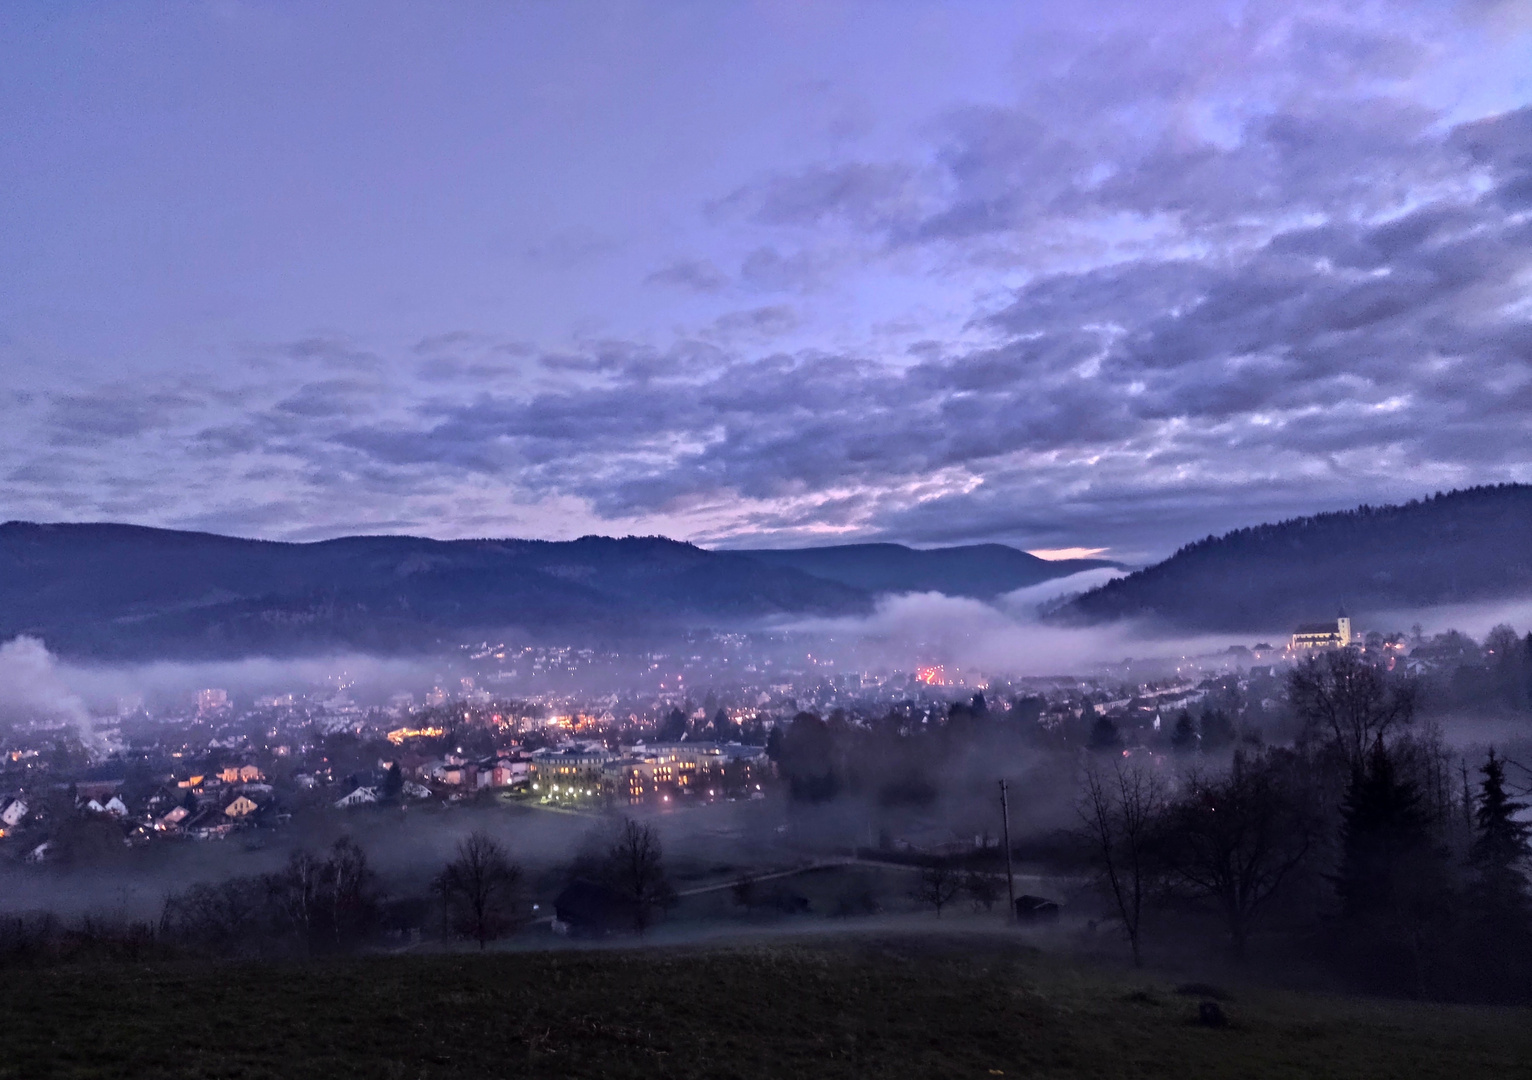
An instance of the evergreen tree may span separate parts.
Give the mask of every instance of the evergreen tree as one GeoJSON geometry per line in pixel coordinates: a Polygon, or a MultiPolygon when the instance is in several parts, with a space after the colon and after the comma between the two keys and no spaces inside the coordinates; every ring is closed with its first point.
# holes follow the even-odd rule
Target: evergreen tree
{"type": "Polygon", "coordinates": [[[391,762],[386,771],[382,787],[383,801],[391,803],[398,802],[402,794],[403,788],[403,777],[399,762],[391,762]]]}
{"type": "Polygon", "coordinates": [[[1506,888],[1505,897],[1518,896],[1520,904],[1528,904],[1527,883],[1521,871],[1532,858],[1532,827],[1517,819],[1517,815],[1526,810],[1529,805],[1511,800],[1506,790],[1504,763],[1492,748],[1481,771],[1482,777],[1475,818],[1476,834],[1470,853],[1470,862],[1482,880],[1506,888]]]}
{"type": "Polygon", "coordinates": [[[1472,873],[1467,898],[1471,920],[1470,945],[1477,985],[1493,997],[1525,996],[1525,967],[1532,962],[1532,900],[1525,871],[1532,863],[1532,827],[1516,818],[1528,805],[1511,799],[1506,790],[1504,764],[1492,749],[1483,768],[1475,818],[1475,835],[1468,858],[1472,873]]]}
{"type": "Polygon", "coordinates": [[[1203,714],[1201,721],[1201,747],[1205,752],[1212,753],[1228,748],[1235,742],[1235,729],[1232,719],[1222,709],[1211,709],[1203,714]]]}
{"type": "Polygon", "coordinates": [[[1171,746],[1178,753],[1185,754],[1195,752],[1199,745],[1199,736],[1196,724],[1189,710],[1183,709],[1177,717],[1171,736],[1171,746]]]}
{"type": "Polygon", "coordinates": [[[1088,744],[1091,749],[1097,751],[1109,751],[1117,749],[1122,745],[1117,725],[1108,716],[1099,716],[1091,727],[1088,744]]]}
{"type": "Polygon", "coordinates": [[[1409,779],[1401,778],[1379,735],[1363,766],[1355,770],[1342,807],[1341,865],[1333,880],[1340,902],[1342,920],[1353,956],[1364,965],[1364,972],[1386,986],[1407,978],[1424,997],[1431,979],[1431,957],[1450,908],[1445,852],[1435,841],[1419,790],[1409,779]]]}
{"type": "Polygon", "coordinates": [[[656,735],[656,740],[660,742],[673,742],[680,741],[685,735],[687,731],[687,717],[685,712],[678,707],[673,707],[659,726],[656,735]]]}

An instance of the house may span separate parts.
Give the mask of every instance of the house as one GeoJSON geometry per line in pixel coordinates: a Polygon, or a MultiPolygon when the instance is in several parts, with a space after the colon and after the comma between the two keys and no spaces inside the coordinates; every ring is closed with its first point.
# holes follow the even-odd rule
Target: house
{"type": "Polygon", "coordinates": [[[37,864],[46,862],[56,856],[56,845],[54,841],[49,840],[43,842],[28,852],[24,859],[26,863],[37,864]]]}
{"type": "Polygon", "coordinates": [[[229,766],[220,771],[219,778],[226,783],[231,784],[249,783],[262,781],[264,777],[260,769],[254,765],[245,765],[243,766],[229,766]]]}
{"type": "Polygon", "coordinates": [[[616,930],[632,929],[636,921],[633,902],[604,885],[584,879],[575,879],[561,892],[554,902],[555,914],[552,924],[555,933],[568,936],[599,937],[616,930]]]}
{"type": "Polygon", "coordinates": [[[28,810],[28,805],[21,797],[2,797],[0,801],[0,827],[11,828],[18,827],[26,817],[28,810]]]}
{"type": "Polygon", "coordinates": [[[502,788],[530,782],[530,761],[502,757],[480,763],[478,774],[478,786],[502,788]]]}
{"type": "Polygon", "coordinates": [[[404,797],[412,799],[428,799],[433,797],[433,793],[430,788],[410,780],[404,780],[401,791],[404,797]]]}
{"type": "Polygon", "coordinates": [[[380,794],[376,788],[360,786],[334,803],[337,808],[349,808],[369,804],[374,804],[380,801],[380,794]]]}
{"type": "Polygon", "coordinates": [[[176,828],[191,815],[191,811],[184,805],[177,805],[158,819],[157,828],[167,830],[176,828]]]}
{"type": "Polygon", "coordinates": [[[432,771],[432,775],[438,782],[451,786],[477,787],[477,767],[473,764],[454,761],[449,758],[447,762],[438,766],[432,771]]]}
{"type": "Polygon", "coordinates": [[[182,822],[181,829],[187,834],[199,839],[220,839],[228,835],[234,827],[234,822],[225,816],[217,805],[207,805],[194,812],[182,822]]]}
{"type": "Polygon", "coordinates": [[[224,808],[223,813],[230,818],[243,818],[260,810],[260,805],[244,794],[240,794],[224,808]]]}
{"type": "Polygon", "coordinates": [[[77,797],[83,800],[96,799],[105,799],[120,790],[124,782],[124,777],[105,779],[89,779],[79,781],[75,786],[77,797]]]}
{"type": "Polygon", "coordinates": [[[119,796],[114,795],[103,803],[99,798],[91,798],[85,801],[81,808],[90,813],[109,816],[116,818],[126,818],[129,812],[126,805],[119,796]]]}

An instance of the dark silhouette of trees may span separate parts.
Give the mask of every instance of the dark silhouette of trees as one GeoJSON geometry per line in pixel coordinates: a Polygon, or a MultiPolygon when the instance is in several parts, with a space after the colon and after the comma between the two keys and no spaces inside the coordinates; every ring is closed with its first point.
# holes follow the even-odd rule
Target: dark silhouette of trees
{"type": "Polygon", "coordinates": [[[1526,710],[1529,704],[1529,693],[1532,689],[1532,656],[1525,641],[1516,634],[1512,627],[1502,624],[1493,628],[1485,638],[1484,649],[1488,670],[1489,691],[1495,704],[1505,709],[1518,712],[1526,710]]]}
{"type": "Polygon", "coordinates": [[[1301,796],[1294,790],[1293,759],[1275,751],[1249,756],[1237,750],[1229,773],[1218,777],[1194,774],[1163,820],[1159,849],[1172,884],[1190,897],[1212,903],[1221,914],[1235,959],[1242,959],[1258,916],[1286,879],[1311,852],[1318,827],[1301,796]]]}
{"type": "Polygon", "coordinates": [[[265,888],[260,878],[234,877],[214,884],[200,883],[166,899],[162,909],[159,930],[162,937],[220,955],[248,955],[258,953],[270,938],[273,926],[265,888]]]}
{"type": "Polygon", "coordinates": [[[1188,754],[1197,751],[1200,741],[1197,725],[1189,710],[1182,709],[1176,719],[1171,735],[1171,746],[1177,754],[1188,754]]]}
{"type": "Polygon", "coordinates": [[[348,837],[337,840],[324,860],[302,849],[293,853],[282,870],[270,874],[231,877],[215,884],[198,884],[165,899],[158,931],[167,940],[222,955],[250,955],[268,952],[315,954],[354,949],[366,941],[378,924],[379,895],[364,851],[348,837]]]}
{"type": "Polygon", "coordinates": [[[1143,767],[1118,761],[1109,773],[1093,768],[1086,773],[1084,793],[1078,811],[1083,822],[1086,847],[1101,885],[1114,906],[1130,945],[1135,966],[1141,966],[1141,929],[1144,910],[1157,873],[1155,848],[1160,821],[1167,802],[1163,782],[1143,767]]]}
{"type": "Polygon", "coordinates": [[[1370,748],[1394,729],[1412,721],[1416,704],[1415,685],[1403,679],[1392,679],[1379,667],[1349,649],[1334,649],[1309,658],[1299,664],[1289,675],[1288,689],[1295,712],[1305,724],[1310,736],[1327,740],[1353,771],[1362,768],[1370,748]]]}
{"type": "Polygon", "coordinates": [[[660,838],[652,826],[625,817],[615,839],[608,849],[603,869],[604,883],[622,897],[631,915],[634,930],[642,935],[653,922],[658,911],[674,903],[675,895],[666,875],[660,838]]]}
{"type": "Polygon", "coordinates": [[[982,910],[986,912],[992,911],[1002,892],[1000,879],[993,873],[975,868],[967,871],[963,876],[962,889],[972,903],[975,912],[982,910]]]}
{"type": "Polygon", "coordinates": [[[1528,806],[1512,799],[1507,791],[1504,764],[1492,748],[1483,767],[1474,823],[1474,836],[1469,853],[1470,876],[1466,893],[1471,951],[1478,969],[1476,977],[1498,996],[1510,995],[1525,998],[1532,989],[1524,984],[1528,966],[1532,964],[1532,897],[1526,872],[1532,867],[1532,827],[1517,818],[1528,806]]]}
{"type": "Polygon", "coordinates": [[[1101,752],[1107,752],[1120,749],[1122,744],[1120,735],[1117,725],[1108,717],[1103,715],[1096,718],[1090,729],[1088,740],[1088,746],[1092,751],[1101,752]]]}
{"type": "Polygon", "coordinates": [[[783,778],[787,780],[792,797],[800,801],[817,802],[831,800],[839,793],[842,783],[835,737],[827,723],[812,712],[800,712],[793,719],[782,736],[778,753],[777,763],[783,778]]]}
{"type": "Polygon", "coordinates": [[[328,857],[322,860],[304,849],[292,853],[284,869],[265,878],[267,895],[281,924],[300,941],[308,954],[351,949],[361,943],[373,929],[378,912],[374,878],[364,851],[349,837],[341,837],[332,845],[328,857]]]}
{"type": "Polygon", "coordinates": [[[268,878],[271,895],[283,918],[293,929],[309,954],[319,951],[331,938],[326,925],[333,906],[328,902],[327,894],[331,887],[331,873],[325,863],[306,850],[292,852],[284,869],[268,878]]]}
{"type": "Polygon", "coordinates": [[[390,803],[398,803],[402,795],[404,782],[400,764],[396,761],[390,763],[385,773],[381,794],[384,801],[390,803]]]}
{"type": "Polygon", "coordinates": [[[1206,753],[1218,753],[1232,746],[1236,737],[1235,725],[1229,714],[1217,708],[1206,711],[1203,715],[1200,724],[1200,747],[1206,753]]]}
{"type": "Polygon", "coordinates": [[[482,831],[475,831],[458,843],[455,856],[436,878],[435,885],[444,902],[449,924],[454,932],[477,941],[482,950],[489,941],[498,937],[514,924],[522,873],[501,844],[482,831]]]}
{"type": "Polygon", "coordinates": [[[660,742],[674,742],[682,740],[687,732],[687,716],[679,707],[673,707],[660,724],[656,733],[656,739],[660,742]]]}
{"type": "Polygon", "coordinates": [[[326,867],[329,884],[330,922],[337,947],[348,948],[363,940],[372,929],[376,918],[375,876],[370,868],[365,852],[350,837],[341,837],[332,846],[326,867]]]}
{"type": "Polygon", "coordinates": [[[1379,734],[1361,767],[1355,770],[1341,808],[1341,864],[1333,879],[1341,910],[1342,928],[1353,957],[1382,985],[1403,983],[1413,986],[1418,995],[1425,996],[1432,979],[1432,958],[1443,936],[1451,907],[1447,852],[1437,843],[1417,785],[1401,775],[1379,734]]]}
{"type": "Polygon", "coordinates": [[[958,895],[963,886],[963,881],[957,870],[944,860],[923,867],[911,896],[920,904],[933,908],[939,918],[944,907],[951,903],[958,895]]]}

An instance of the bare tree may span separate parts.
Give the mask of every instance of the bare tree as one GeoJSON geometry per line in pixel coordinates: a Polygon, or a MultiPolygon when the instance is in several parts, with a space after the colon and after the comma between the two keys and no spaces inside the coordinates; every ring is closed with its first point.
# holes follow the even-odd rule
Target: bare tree
{"type": "Polygon", "coordinates": [[[1161,849],[1174,882],[1193,897],[1213,901],[1224,917],[1235,958],[1243,958],[1250,931],[1262,907],[1312,849],[1318,826],[1302,799],[1295,795],[1293,778],[1283,772],[1292,756],[1274,751],[1254,758],[1236,752],[1230,774],[1215,779],[1193,774],[1186,791],[1166,816],[1161,849]]]}
{"type": "Polygon", "coordinates": [[[373,875],[363,849],[348,837],[342,837],[333,844],[325,867],[329,884],[330,918],[336,946],[349,947],[371,930],[376,910],[373,875]]]}
{"type": "Polygon", "coordinates": [[[517,893],[522,875],[521,868],[511,861],[503,846],[483,831],[476,831],[458,843],[455,856],[438,875],[435,884],[445,903],[453,930],[477,941],[481,949],[513,923],[517,893]]]}
{"type": "Polygon", "coordinates": [[[652,826],[624,818],[623,823],[607,854],[604,876],[608,885],[624,898],[629,906],[635,930],[642,935],[652,923],[656,910],[674,903],[675,895],[664,870],[662,846],[658,835],[652,826]]]}
{"type": "Polygon", "coordinates": [[[912,896],[917,902],[933,908],[939,918],[943,908],[954,900],[962,888],[963,882],[956,870],[943,860],[923,868],[912,896]]]}
{"type": "Polygon", "coordinates": [[[326,864],[306,850],[293,851],[284,870],[267,877],[268,889],[281,918],[300,939],[305,950],[312,953],[326,916],[330,886],[326,864]]]}
{"type": "Polygon", "coordinates": [[[1153,851],[1166,802],[1164,782],[1141,766],[1115,760],[1109,774],[1096,767],[1086,772],[1085,789],[1078,810],[1084,825],[1084,833],[1101,885],[1114,904],[1130,946],[1135,966],[1141,966],[1141,935],[1144,907],[1158,875],[1153,851]]]}
{"type": "Polygon", "coordinates": [[[206,948],[220,955],[229,955],[259,951],[265,940],[263,932],[269,927],[269,911],[262,879],[253,877],[234,877],[215,884],[197,883],[179,894],[166,898],[160,921],[160,932],[166,937],[206,948]]]}
{"type": "Polygon", "coordinates": [[[1361,768],[1375,739],[1387,735],[1391,728],[1409,723],[1413,719],[1417,691],[1412,681],[1388,678],[1382,669],[1350,650],[1336,649],[1313,656],[1298,665],[1289,675],[1288,688],[1295,711],[1309,728],[1324,733],[1354,771],[1361,768]]]}

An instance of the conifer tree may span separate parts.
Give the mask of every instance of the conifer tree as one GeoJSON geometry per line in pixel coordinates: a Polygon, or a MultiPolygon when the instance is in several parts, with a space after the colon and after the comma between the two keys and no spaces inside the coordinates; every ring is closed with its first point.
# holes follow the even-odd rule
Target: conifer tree
{"type": "Polygon", "coordinates": [[[1492,749],[1483,768],[1475,818],[1475,836],[1468,856],[1473,875],[1469,892],[1469,904],[1482,929],[1502,947],[1519,951],[1532,928],[1532,901],[1526,871],[1532,867],[1532,827],[1516,817],[1528,808],[1526,803],[1514,801],[1506,791],[1504,763],[1492,749]]]}
{"type": "Polygon", "coordinates": [[[1197,750],[1199,743],[1199,736],[1196,724],[1189,710],[1182,709],[1177,718],[1171,736],[1171,746],[1178,753],[1190,753],[1197,750]]]}
{"type": "Polygon", "coordinates": [[[402,795],[403,787],[403,776],[399,763],[395,761],[390,763],[386,771],[382,787],[382,794],[385,802],[394,803],[399,801],[402,795]]]}
{"type": "Polygon", "coordinates": [[[1117,750],[1121,745],[1121,739],[1118,727],[1110,718],[1103,715],[1098,717],[1091,726],[1088,744],[1089,749],[1100,752],[1117,750]]]}
{"type": "Polygon", "coordinates": [[[1342,861],[1334,882],[1350,947],[1372,976],[1386,983],[1408,977],[1422,997],[1428,990],[1432,955],[1451,907],[1446,854],[1435,839],[1417,785],[1399,775],[1379,735],[1363,766],[1355,770],[1342,807],[1342,861]]]}

